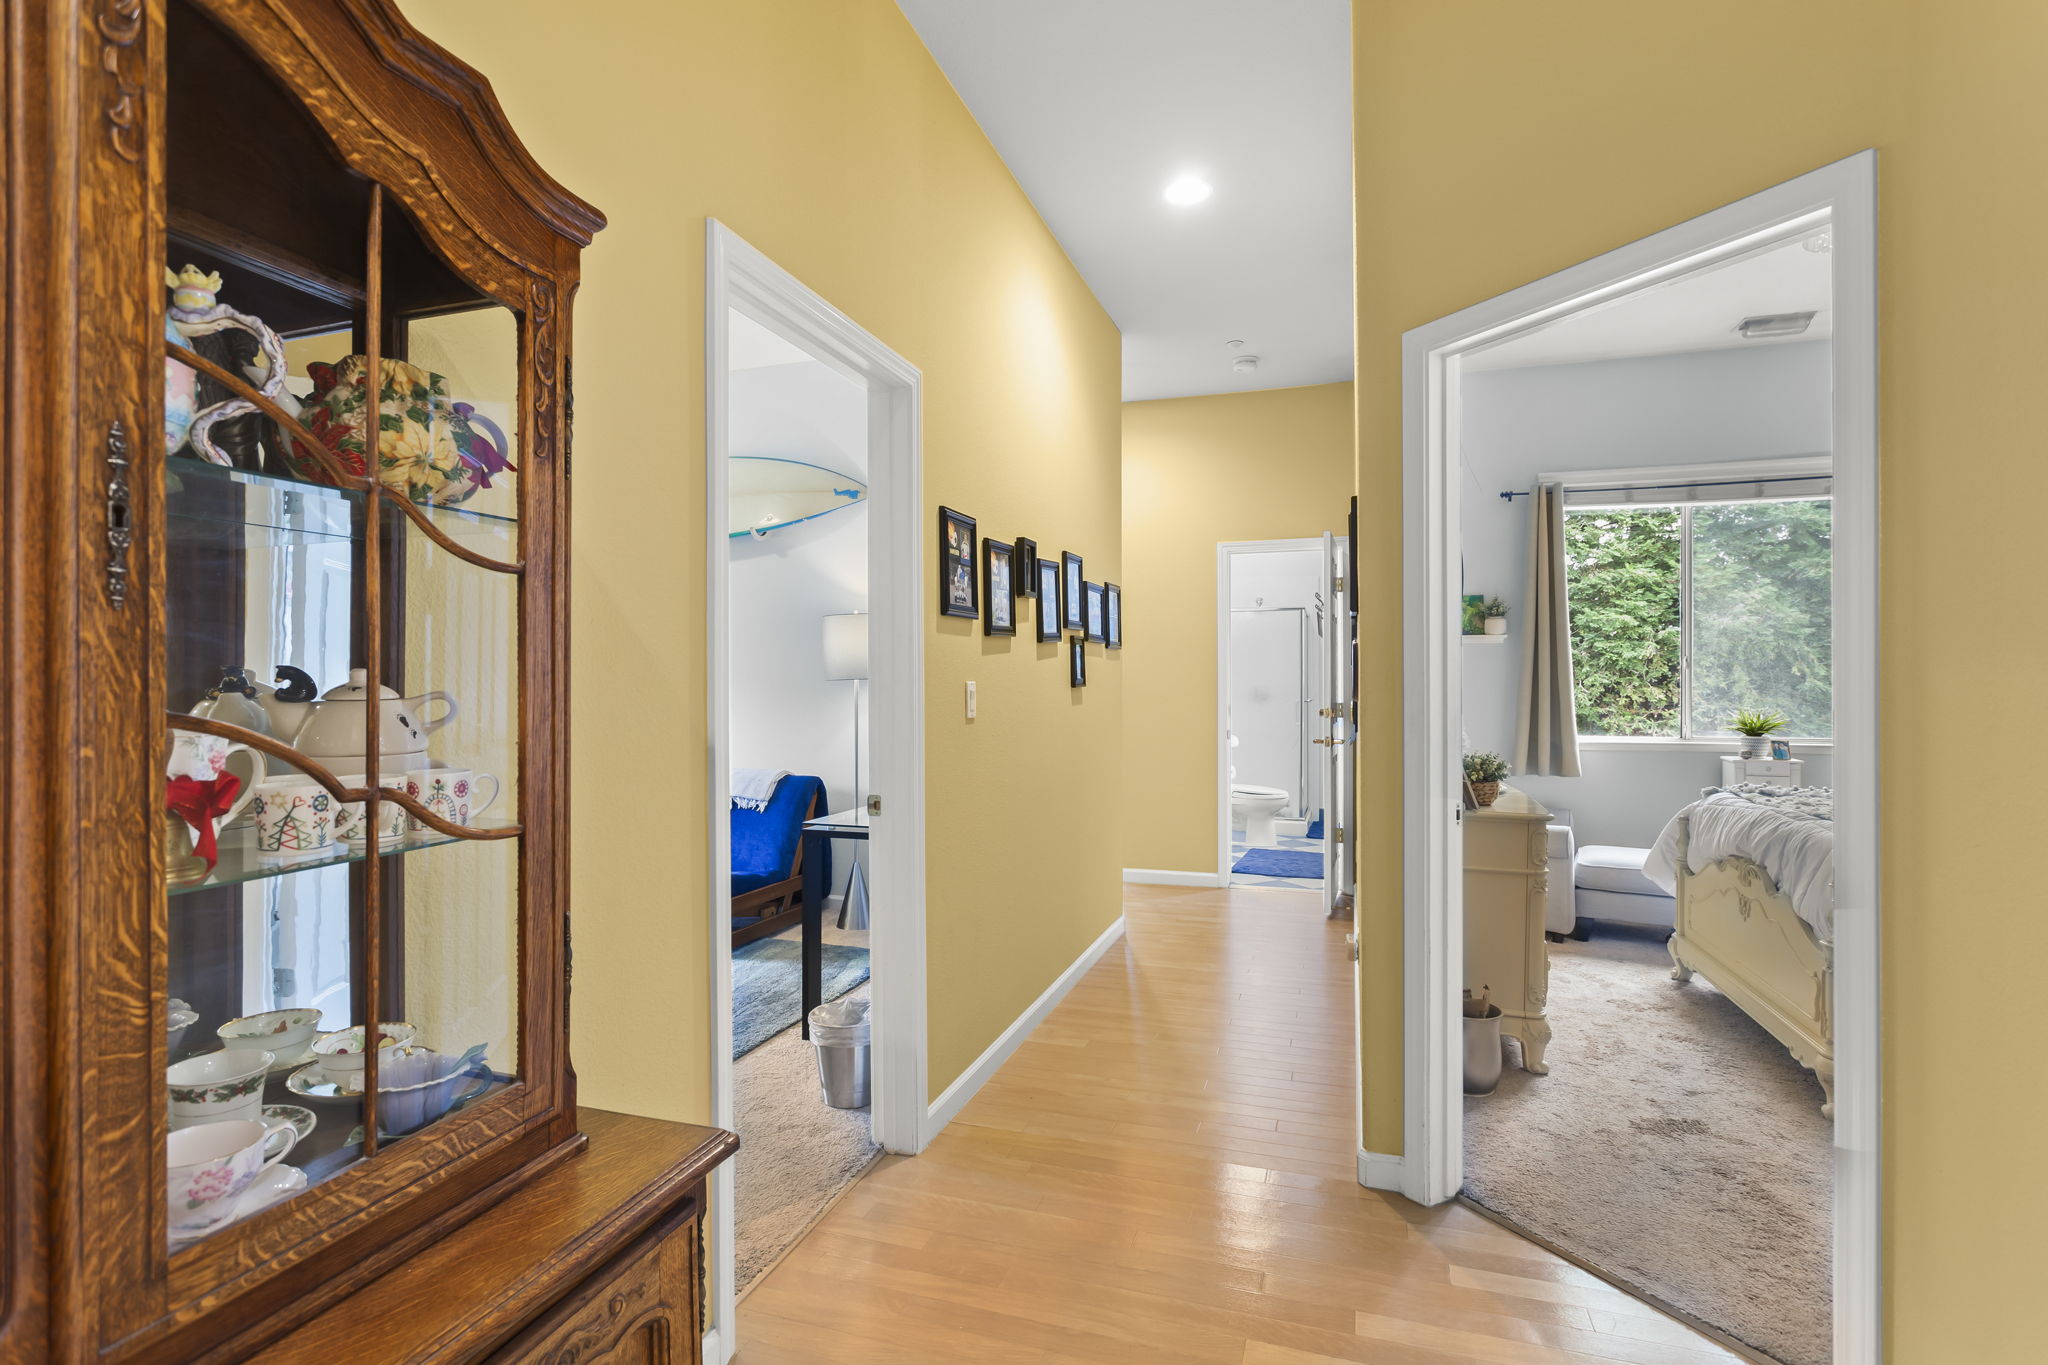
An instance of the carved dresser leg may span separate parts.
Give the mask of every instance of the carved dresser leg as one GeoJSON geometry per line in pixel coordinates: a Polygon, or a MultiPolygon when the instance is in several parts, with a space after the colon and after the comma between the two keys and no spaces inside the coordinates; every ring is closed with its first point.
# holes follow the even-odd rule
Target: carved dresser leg
{"type": "Polygon", "coordinates": [[[1682,983],[1690,981],[1694,974],[1693,969],[1686,964],[1680,955],[1677,945],[1677,939],[1675,935],[1667,943],[1667,951],[1673,963],[1670,975],[1673,980],[1682,983]]]}

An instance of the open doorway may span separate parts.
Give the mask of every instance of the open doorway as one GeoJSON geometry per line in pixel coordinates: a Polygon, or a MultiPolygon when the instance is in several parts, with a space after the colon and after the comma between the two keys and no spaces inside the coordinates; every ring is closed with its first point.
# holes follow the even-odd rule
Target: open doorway
{"type": "Polygon", "coordinates": [[[1312,538],[1222,543],[1218,548],[1218,610],[1219,880],[1226,886],[1309,891],[1333,905],[1341,880],[1337,866],[1348,787],[1349,625],[1339,548],[1346,540],[1329,534],[1312,538]]]}
{"type": "Polygon", "coordinates": [[[711,1243],[715,1334],[726,1332],[735,1302],[884,1150],[913,1153],[922,1146],[927,1111],[923,995],[922,649],[916,370],[715,221],[708,229],[707,456],[709,757],[715,1122],[740,1134],[744,1154],[712,1188],[711,1243]]]}
{"type": "Polygon", "coordinates": [[[1876,499],[1873,157],[1867,152],[1420,329],[1407,336],[1406,788],[1407,1139],[1400,1187],[1428,1203],[1458,1194],[1754,1356],[1812,1365],[1877,1360],[1876,499]],[[1489,1027],[1501,1029],[1511,1076],[1495,1085],[1489,1027]],[[1460,992],[1486,994],[1463,1024],[1460,992]]]}

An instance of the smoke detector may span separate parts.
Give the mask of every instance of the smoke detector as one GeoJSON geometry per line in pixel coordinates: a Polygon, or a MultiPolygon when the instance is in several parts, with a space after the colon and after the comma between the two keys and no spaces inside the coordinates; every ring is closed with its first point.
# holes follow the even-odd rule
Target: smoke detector
{"type": "Polygon", "coordinates": [[[1743,319],[1736,329],[1745,339],[1759,339],[1798,335],[1806,331],[1817,314],[1814,310],[1802,312],[1754,316],[1743,319]]]}
{"type": "Polygon", "coordinates": [[[1232,360],[1232,370],[1239,373],[1248,373],[1256,371],[1261,359],[1256,355],[1240,355],[1232,360]]]}

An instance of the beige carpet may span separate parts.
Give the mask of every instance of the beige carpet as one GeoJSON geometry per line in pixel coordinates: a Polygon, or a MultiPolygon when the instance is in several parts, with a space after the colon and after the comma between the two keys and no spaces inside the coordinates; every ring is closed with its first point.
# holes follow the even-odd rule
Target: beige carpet
{"type": "MultiPolygon", "coordinates": [[[[870,1110],[836,1110],[823,1103],[812,1047],[793,1025],[735,1062],[735,1111],[741,1146],[735,1160],[735,1202],[737,1285],[741,1293],[803,1235],[822,1212],[881,1152],[870,1139],[870,1110]]],[[[844,998],[867,998],[870,987],[864,983],[844,998]]],[[[853,938],[828,929],[828,939],[853,938]]]]}
{"type": "MultiPolygon", "coordinates": [[[[1597,1268],[1790,1365],[1826,1365],[1830,1357],[1831,1133],[1818,1084],[1783,1048],[1700,976],[1683,986],[1669,979],[1663,932],[1596,926],[1592,942],[1553,944],[1548,1016],[1554,1030],[1547,1077],[1510,1068],[1494,1095],[1466,1098],[1466,1195],[1597,1268]]],[[[1519,1045],[1508,1044],[1511,1067],[1519,1045]]]]}

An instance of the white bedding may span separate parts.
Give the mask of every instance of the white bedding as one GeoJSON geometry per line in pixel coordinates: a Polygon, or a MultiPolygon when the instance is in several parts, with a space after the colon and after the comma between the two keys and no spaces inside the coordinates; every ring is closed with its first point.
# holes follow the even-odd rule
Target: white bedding
{"type": "MultiPolygon", "coordinates": [[[[1689,824],[1686,859],[1688,871],[1696,872],[1733,855],[1760,865],[1824,944],[1832,939],[1832,821],[1809,814],[1787,813],[1724,791],[1713,791],[1683,809],[1665,826],[1644,864],[1644,874],[1669,893],[1676,894],[1676,855],[1681,829],[1689,824]]],[[[1802,789],[1809,806],[1825,789],[1802,789]]]]}

